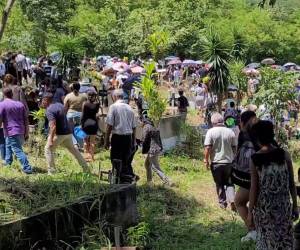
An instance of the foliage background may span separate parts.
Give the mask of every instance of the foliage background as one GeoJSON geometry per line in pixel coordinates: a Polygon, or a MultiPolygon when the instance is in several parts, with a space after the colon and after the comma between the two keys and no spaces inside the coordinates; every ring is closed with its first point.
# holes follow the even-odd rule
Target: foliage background
{"type": "MultiPolygon", "coordinates": [[[[182,57],[198,59],[202,53],[201,48],[201,39],[207,32],[207,28],[212,26],[231,48],[234,44],[243,50],[242,56],[245,61],[259,61],[266,57],[275,57],[278,63],[290,61],[300,63],[300,0],[278,0],[274,8],[267,6],[263,9],[257,7],[258,0],[122,0],[68,0],[64,1],[56,0],[46,2],[42,0],[18,0],[13,8],[4,37],[0,43],[0,51],[15,50],[21,49],[31,56],[52,52],[51,44],[55,43],[62,35],[79,38],[86,55],[91,56],[104,54],[135,57],[150,55],[149,38],[153,33],[161,32],[167,34],[168,41],[163,43],[160,55],[175,54],[182,57]]],[[[3,8],[3,3],[0,3],[0,8],[3,8]]]]}

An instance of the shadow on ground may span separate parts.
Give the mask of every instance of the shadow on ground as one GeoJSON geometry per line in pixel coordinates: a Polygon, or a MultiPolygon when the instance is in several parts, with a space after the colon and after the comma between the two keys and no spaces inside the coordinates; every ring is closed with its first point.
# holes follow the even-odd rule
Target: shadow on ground
{"type": "Polygon", "coordinates": [[[240,245],[240,239],[245,233],[245,229],[241,223],[236,220],[236,216],[232,215],[232,219],[230,220],[221,217],[216,219],[210,217],[214,212],[210,206],[201,201],[197,200],[191,196],[182,196],[177,192],[164,186],[151,188],[144,186],[138,188],[138,200],[139,212],[141,221],[148,223],[151,231],[146,249],[155,249],[167,250],[171,249],[182,250],[191,250],[195,249],[212,250],[221,250],[254,249],[253,244],[245,245],[240,245]]]}

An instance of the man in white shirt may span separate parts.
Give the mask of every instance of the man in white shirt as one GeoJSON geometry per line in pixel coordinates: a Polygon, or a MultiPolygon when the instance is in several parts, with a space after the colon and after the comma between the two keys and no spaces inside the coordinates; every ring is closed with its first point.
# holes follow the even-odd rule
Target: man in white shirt
{"type": "Polygon", "coordinates": [[[120,175],[120,179],[121,183],[125,183],[129,176],[133,180],[135,176],[130,162],[132,157],[135,145],[135,134],[136,124],[135,115],[131,107],[123,101],[123,90],[116,90],[113,94],[115,99],[115,103],[110,106],[108,113],[106,122],[107,124],[106,142],[105,145],[108,150],[109,144],[110,135],[112,134],[111,141],[111,160],[114,165],[114,160],[118,160],[122,162],[121,170],[120,175]]]}
{"type": "Polygon", "coordinates": [[[230,180],[231,175],[232,165],[235,155],[235,149],[237,146],[237,140],[234,133],[231,129],[224,127],[224,120],[222,115],[218,113],[214,113],[211,118],[211,121],[213,125],[213,128],[209,129],[206,135],[205,142],[204,141],[205,149],[205,162],[207,169],[211,168],[211,170],[216,186],[220,207],[225,208],[227,207],[228,203],[230,204],[232,209],[234,209],[234,187],[230,180]]]}
{"type": "Polygon", "coordinates": [[[18,73],[18,81],[21,86],[22,84],[23,77],[24,77],[27,83],[27,73],[28,67],[26,57],[21,53],[23,52],[19,52],[16,58],[17,69],[18,73]]]}

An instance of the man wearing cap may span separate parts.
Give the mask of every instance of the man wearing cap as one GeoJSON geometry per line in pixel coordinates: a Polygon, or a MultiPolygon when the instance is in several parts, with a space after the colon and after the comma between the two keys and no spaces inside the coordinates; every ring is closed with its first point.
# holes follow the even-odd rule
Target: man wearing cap
{"type": "Polygon", "coordinates": [[[83,169],[84,172],[88,172],[88,166],[82,155],[80,153],[74,146],[72,139],[72,133],[69,127],[65,112],[64,105],[58,102],[54,103],[53,100],[53,93],[46,93],[43,97],[42,103],[42,107],[47,109],[46,111],[46,115],[49,122],[49,133],[47,141],[45,148],[45,155],[48,167],[48,174],[50,175],[55,172],[55,165],[54,158],[56,147],[60,145],[68,149],[69,152],[75,157],[79,164],[83,169]]]}
{"type": "Polygon", "coordinates": [[[120,175],[121,182],[124,182],[129,175],[133,180],[135,177],[130,161],[135,145],[135,134],[136,124],[134,112],[130,106],[124,102],[123,97],[123,90],[114,90],[113,96],[115,100],[114,104],[110,106],[107,117],[106,149],[110,148],[109,147],[109,142],[110,136],[112,133],[111,142],[111,161],[118,160],[122,161],[122,169],[120,175]]]}
{"type": "Polygon", "coordinates": [[[204,141],[205,149],[204,155],[205,157],[204,161],[208,170],[210,168],[216,185],[217,193],[219,201],[220,207],[225,208],[227,207],[228,203],[230,204],[232,209],[234,209],[234,188],[232,184],[230,179],[231,175],[232,163],[234,159],[235,153],[235,149],[237,145],[237,140],[234,133],[231,129],[224,127],[224,120],[222,115],[218,113],[214,113],[211,118],[213,128],[209,129],[206,135],[205,142],[204,141]]]}

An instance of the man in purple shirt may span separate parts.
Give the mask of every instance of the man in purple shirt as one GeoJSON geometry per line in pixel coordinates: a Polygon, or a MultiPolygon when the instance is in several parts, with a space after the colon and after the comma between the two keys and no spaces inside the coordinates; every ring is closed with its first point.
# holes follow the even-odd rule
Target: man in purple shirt
{"type": "Polygon", "coordinates": [[[23,151],[22,147],[25,138],[26,140],[28,136],[28,120],[27,113],[25,107],[21,102],[13,100],[13,92],[11,88],[5,88],[3,90],[4,100],[0,104],[0,126],[3,124],[6,148],[5,163],[7,165],[11,165],[13,161],[13,152],[21,163],[23,172],[27,174],[32,174],[32,168],[29,163],[26,155],[23,151]]]}

